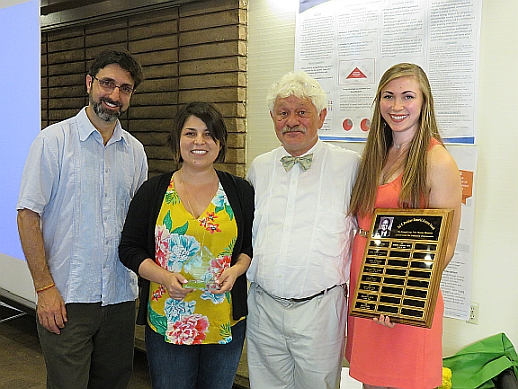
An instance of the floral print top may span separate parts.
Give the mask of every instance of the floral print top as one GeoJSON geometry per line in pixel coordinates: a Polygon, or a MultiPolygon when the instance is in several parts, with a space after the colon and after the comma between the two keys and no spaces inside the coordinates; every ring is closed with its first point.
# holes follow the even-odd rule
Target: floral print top
{"type": "Polygon", "coordinates": [[[155,230],[155,239],[156,261],[160,266],[172,272],[179,272],[188,280],[196,280],[198,287],[181,301],[171,299],[166,290],[159,284],[151,282],[148,311],[148,323],[155,332],[164,336],[166,342],[181,345],[206,344],[226,344],[232,340],[231,327],[237,322],[232,319],[231,293],[213,294],[208,291],[210,284],[225,268],[230,267],[231,256],[237,237],[237,226],[231,206],[220,182],[216,194],[207,208],[199,218],[195,219],[186,209],[175,189],[173,177],[163,199],[155,230]]]}

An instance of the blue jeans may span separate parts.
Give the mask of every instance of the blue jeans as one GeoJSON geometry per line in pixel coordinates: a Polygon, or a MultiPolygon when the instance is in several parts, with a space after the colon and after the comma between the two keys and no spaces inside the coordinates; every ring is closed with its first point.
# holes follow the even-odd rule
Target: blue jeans
{"type": "Polygon", "coordinates": [[[232,341],[227,344],[181,345],[176,345],[165,342],[163,336],[156,333],[146,324],[145,338],[149,368],[153,389],[231,389],[238,366],[243,347],[246,328],[246,320],[242,320],[232,327],[232,341]]]}

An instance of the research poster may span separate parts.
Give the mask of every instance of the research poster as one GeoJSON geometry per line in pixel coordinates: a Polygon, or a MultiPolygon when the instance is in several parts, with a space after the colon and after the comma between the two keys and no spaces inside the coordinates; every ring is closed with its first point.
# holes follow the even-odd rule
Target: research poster
{"type": "Polygon", "coordinates": [[[304,70],[319,81],[328,94],[328,115],[325,123],[319,134],[322,140],[347,141],[364,141],[369,131],[373,100],[379,79],[385,70],[396,63],[409,62],[418,64],[427,72],[433,92],[438,123],[442,135],[448,143],[475,144],[476,122],[480,27],[482,0],[300,0],[296,21],[295,70],[304,70]]]}
{"type": "Polygon", "coordinates": [[[474,218],[474,204],[475,182],[477,167],[477,150],[475,146],[466,146],[452,145],[447,148],[456,161],[459,168],[459,173],[461,177],[462,189],[461,223],[455,253],[447,268],[443,271],[441,285],[441,290],[443,294],[445,309],[444,316],[451,318],[463,320],[468,320],[471,302],[473,247],[473,238],[475,221],[474,218]]]}

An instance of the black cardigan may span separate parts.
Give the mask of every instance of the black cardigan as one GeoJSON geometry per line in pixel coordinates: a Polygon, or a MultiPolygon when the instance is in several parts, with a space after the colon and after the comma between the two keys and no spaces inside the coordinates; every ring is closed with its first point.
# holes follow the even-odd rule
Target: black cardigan
{"type": "MultiPolygon", "coordinates": [[[[170,183],[173,171],[148,179],[138,190],[131,202],[125,222],[119,247],[119,255],[122,263],[137,274],[140,264],[147,258],[155,259],[155,226],[165,193],[170,183]]],[[[252,257],[252,227],[254,211],[254,192],[252,186],[245,180],[225,172],[216,170],[217,174],[231,206],[234,212],[238,231],[237,240],[232,254],[231,265],[235,263],[240,253],[244,253],[252,257]]],[[[246,302],[247,290],[246,275],[242,274],[236,281],[231,291],[233,312],[233,318],[236,320],[248,314],[246,302]]],[[[140,302],[137,318],[137,324],[146,324],[150,281],[140,278],[140,302]]]]}

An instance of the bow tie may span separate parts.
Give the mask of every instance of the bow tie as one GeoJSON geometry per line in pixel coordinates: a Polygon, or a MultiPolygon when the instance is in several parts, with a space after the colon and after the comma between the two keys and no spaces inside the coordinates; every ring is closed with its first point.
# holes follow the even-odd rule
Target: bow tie
{"type": "Polygon", "coordinates": [[[285,156],[281,158],[281,162],[286,172],[288,172],[293,167],[295,163],[298,163],[303,171],[304,171],[308,170],[311,166],[312,161],[313,157],[313,154],[307,154],[307,155],[299,157],[294,157],[290,155],[285,156]]]}

